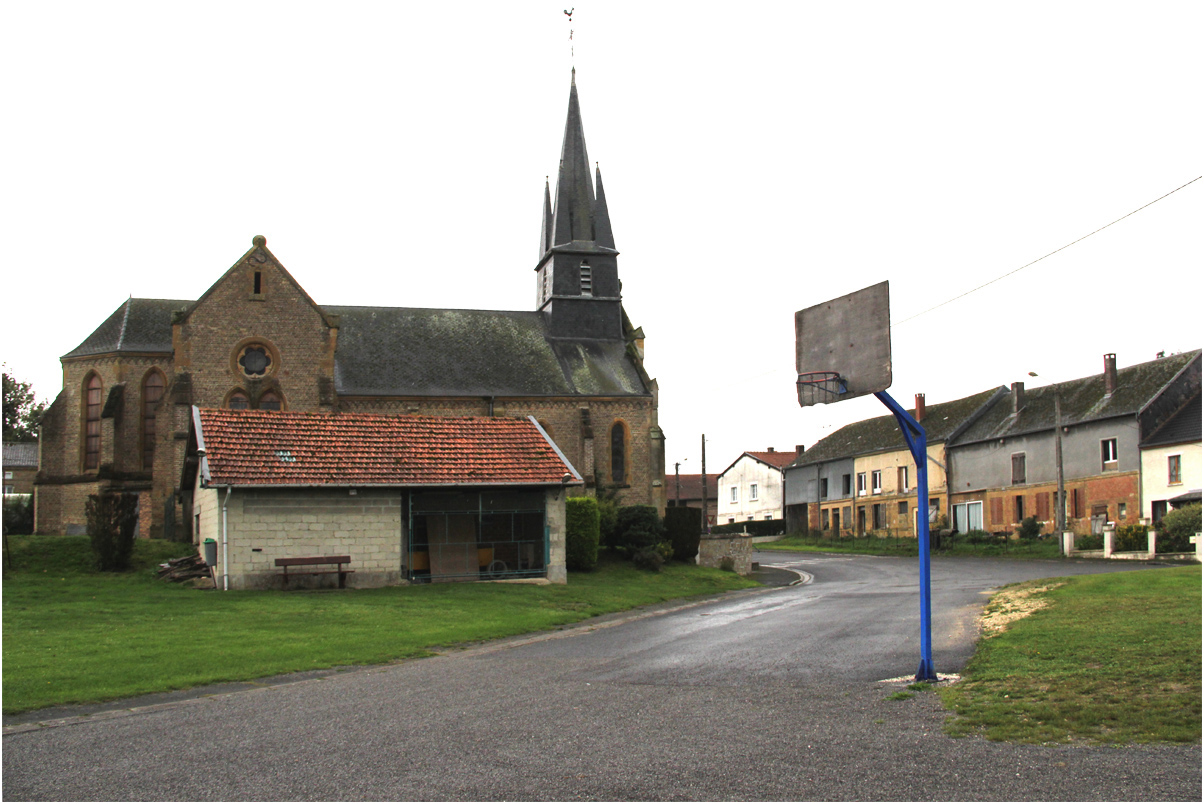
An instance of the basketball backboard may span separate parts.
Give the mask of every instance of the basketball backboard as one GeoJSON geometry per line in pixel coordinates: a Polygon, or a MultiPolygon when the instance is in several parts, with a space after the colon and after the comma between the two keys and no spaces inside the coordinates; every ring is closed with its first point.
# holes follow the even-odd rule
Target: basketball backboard
{"type": "Polygon", "coordinates": [[[889,306],[889,281],[883,282],[799,311],[795,314],[796,334],[796,369],[799,375],[798,392],[800,406],[807,406],[850,399],[888,389],[892,382],[889,306]]]}

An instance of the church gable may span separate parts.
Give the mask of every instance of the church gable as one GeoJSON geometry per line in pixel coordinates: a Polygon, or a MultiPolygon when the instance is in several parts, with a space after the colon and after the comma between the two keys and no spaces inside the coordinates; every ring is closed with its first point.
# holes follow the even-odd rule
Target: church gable
{"type": "Polygon", "coordinates": [[[333,356],[337,335],[337,320],[325,314],[270,252],[262,235],[255,237],[252,248],[199,299],[172,321],[176,371],[190,374],[192,403],[207,407],[220,407],[311,410],[331,405],[333,356]]]}

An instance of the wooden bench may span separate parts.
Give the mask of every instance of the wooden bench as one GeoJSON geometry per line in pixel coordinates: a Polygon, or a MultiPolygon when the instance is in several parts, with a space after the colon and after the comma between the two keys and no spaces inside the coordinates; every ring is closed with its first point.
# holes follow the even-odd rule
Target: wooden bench
{"type": "Polygon", "coordinates": [[[343,556],[327,556],[288,558],[275,558],[275,565],[283,569],[283,588],[287,588],[290,571],[290,567],[305,566],[326,566],[337,565],[337,569],[316,569],[292,572],[292,576],[312,575],[339,574],[339,589],[345,588],[345,576],[355,571],[348,569],[343,569],[343,565],[350,563],[350,556],[343,556]]]}

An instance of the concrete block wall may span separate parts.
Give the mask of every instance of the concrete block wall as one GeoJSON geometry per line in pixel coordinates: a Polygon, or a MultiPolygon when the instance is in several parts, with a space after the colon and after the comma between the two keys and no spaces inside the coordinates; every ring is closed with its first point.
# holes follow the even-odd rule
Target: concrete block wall
{"type": "MultiPolygon", "coordinates": [[[[351,555],[346,586],[364,588],[397,585],[401,580],[402,546],[403,537],[401,493],[397,490],[358,489],[353,497],[347,489],[235,490],[229,500],[227,518],[231,589],[281,588],[281,570],[274,565],[275,558],[340,555],[351,555]]],[[[290,579],[290,588],[306,585],[337,586],[337,575],[290,579]]],[[[216,531],[220,543],[220,515],[215,528],[202,514],[202,539],[216,531]]]]}

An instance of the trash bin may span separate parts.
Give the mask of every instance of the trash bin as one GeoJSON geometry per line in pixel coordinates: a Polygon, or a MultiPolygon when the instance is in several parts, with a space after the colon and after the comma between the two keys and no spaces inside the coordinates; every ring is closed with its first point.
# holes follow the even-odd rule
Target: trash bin
{"type": "Polygon", "coordinates": [[[206,564],[211,567],[216,565],[217,561],[217,542],[211,538],[204,539],[204,555],[206,564]]]}

